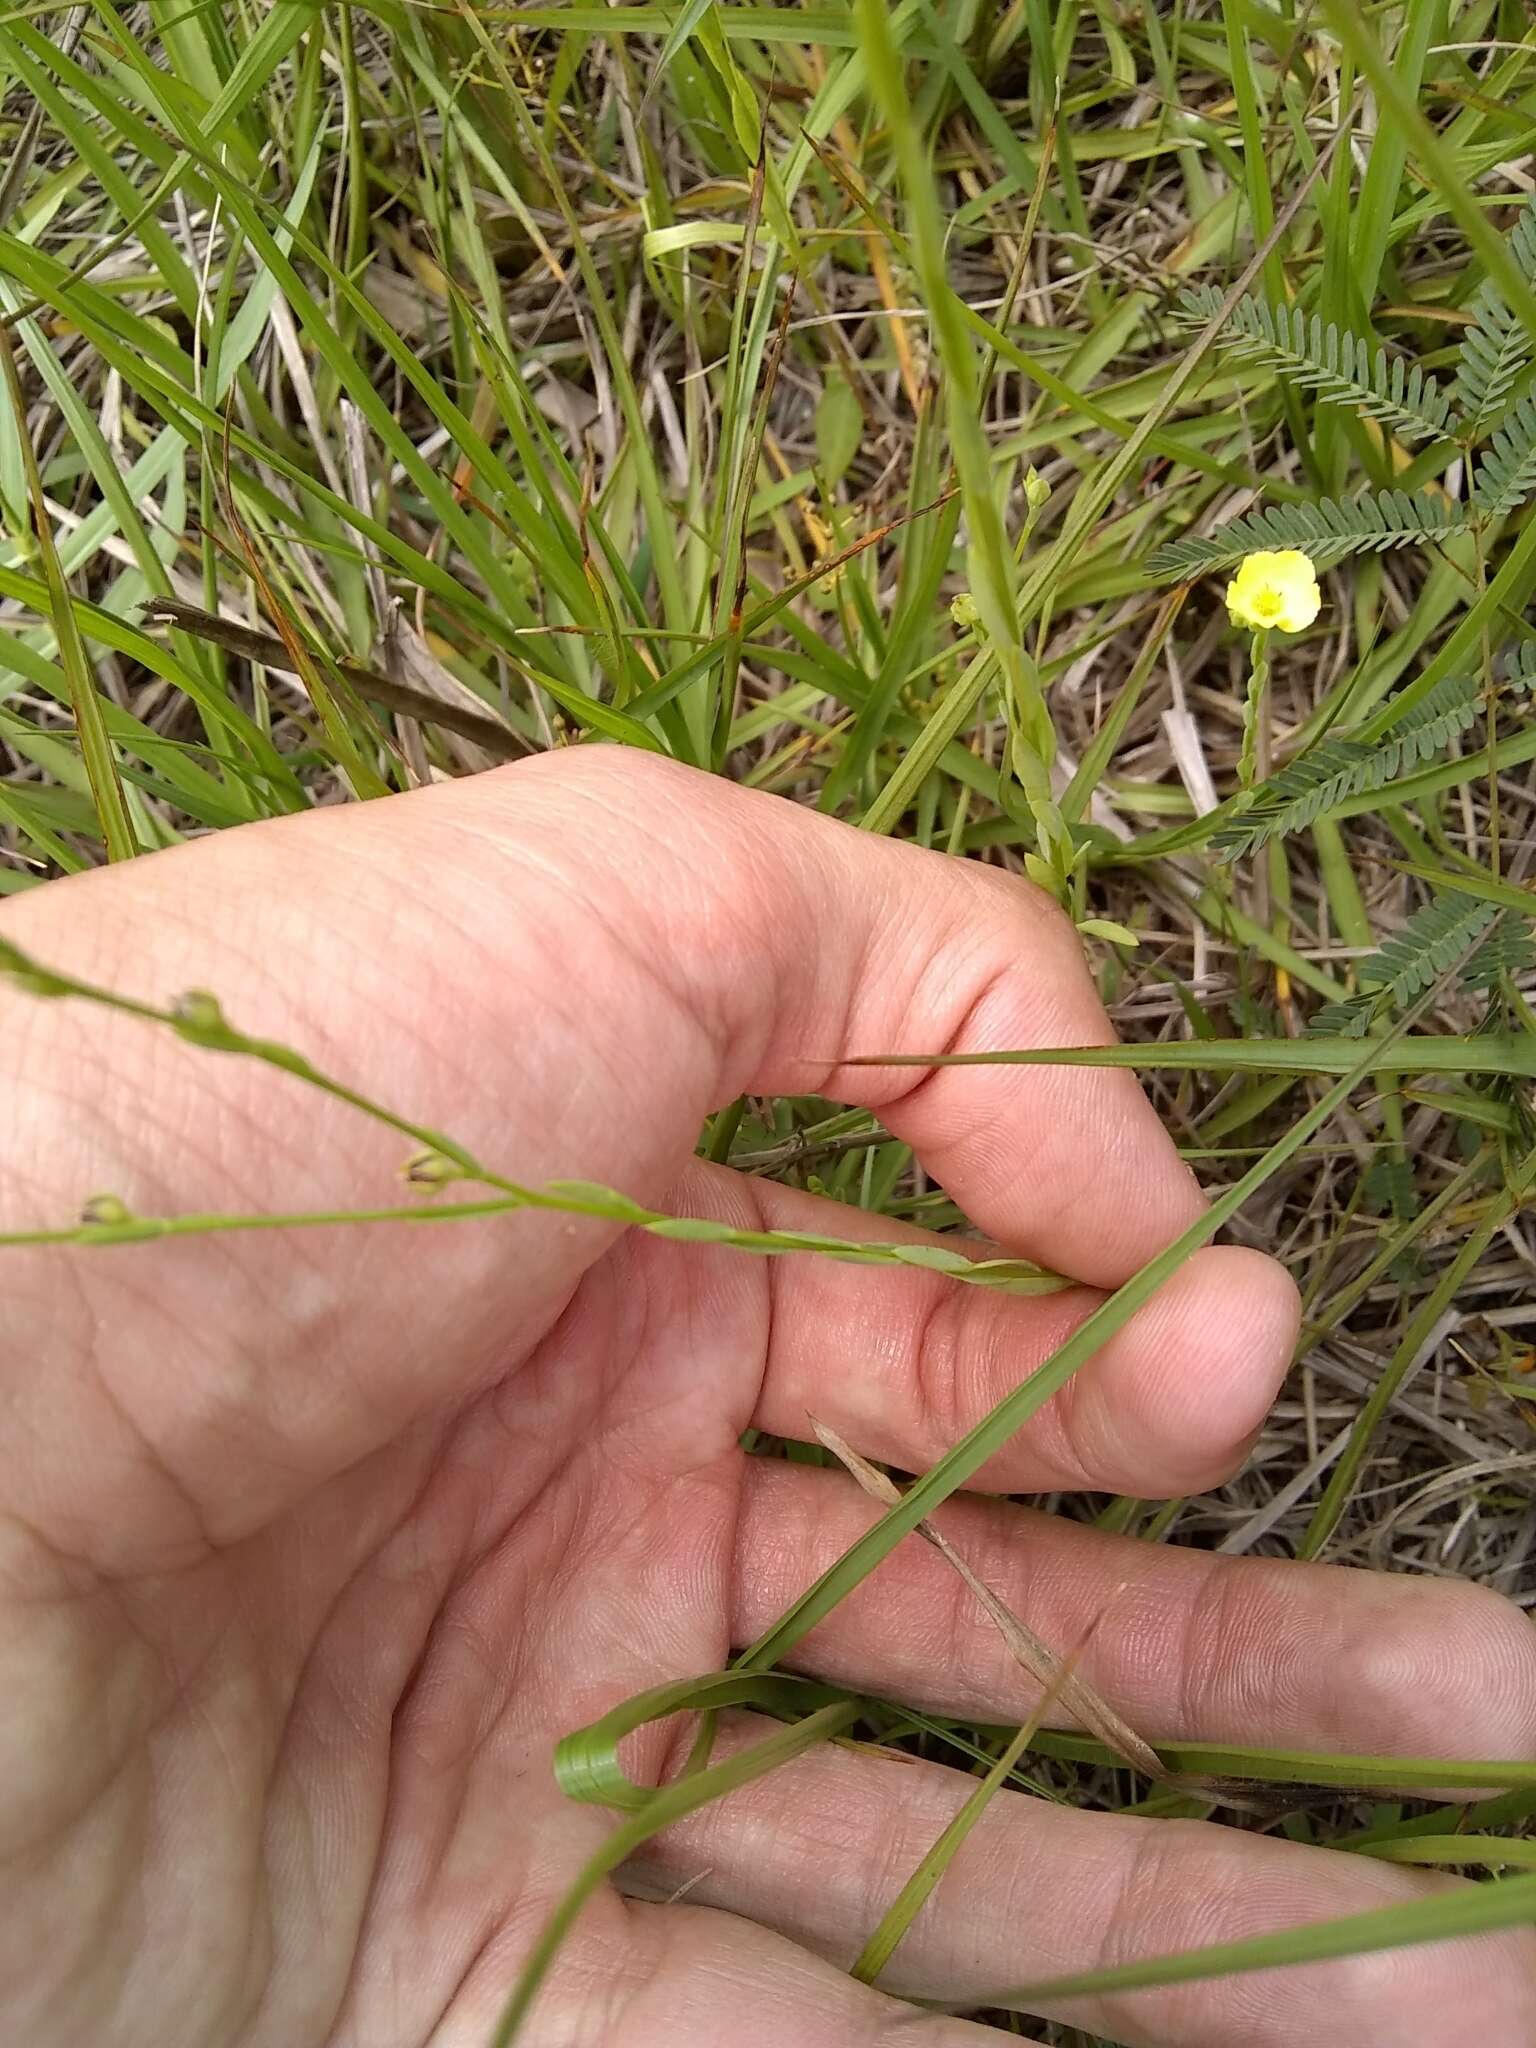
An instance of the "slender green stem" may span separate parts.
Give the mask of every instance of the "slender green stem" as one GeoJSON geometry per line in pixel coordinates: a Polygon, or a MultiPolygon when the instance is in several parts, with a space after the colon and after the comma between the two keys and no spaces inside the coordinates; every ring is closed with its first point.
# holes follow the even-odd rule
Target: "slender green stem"
{"type": "Polygon", "coordinates": [[[1256,780],[1261,721],[1263,717],[1269,672],[1268,651],[1269,632],[1266,628],[1254,632],[1251,648],[1251,666],[1245,702],[1242,747],[1238,767],[1238,780],[1242,789],[1251,790],[1256,780]]]}

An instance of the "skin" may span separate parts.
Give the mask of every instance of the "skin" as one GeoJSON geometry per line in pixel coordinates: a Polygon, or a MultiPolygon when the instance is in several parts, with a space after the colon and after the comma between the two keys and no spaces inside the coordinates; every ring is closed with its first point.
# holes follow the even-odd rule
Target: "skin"
{"type": "MultiPolygon", "coordinates": [[[[7,1254],[0,1403],[0,2037],[29,2043],[478,2048],[549,1907],[612,1823],[554,1788],[552,1742],[639,1688],[721,1666],[865,1526],[875,1511],[841,1474],[741,1455],[744,1427],[806,1435],[809,1406],[867,1454],[921,1469],[1045,1357],[1077,1318],[1196,1215],[1201,1197],[1130,1075],[1076,1070],[847,1068],[849,1054],[1107,1039],[1075,934],[1035,891],[999,873],[893,845],[656,760],[586,748],[406,797],[251,828],[13,899],[3,928],[44,961],[149,1000],[207,986],[241,1027],[277,1038],[526,1182],[580,1175],[664,1207],[748,1223],[889,1235],[885,1221],[693,1162],[701,1116],[744,1091],[814,1093],[875,1107],[990,1238],[1074,1276],[1071,1295],[1016,1301],[926,1275],[667,1243],[560,1216],[298,1231],[7,1254]]],[[[1215,1483],[1239,1463],[1283,1375],[1298,1313],[1291,1283],[1267,1258],[1231,1248],[1202,1251],[941,1516],[951,1539],[1048,1641],[1068,1648],[1098,1623],[1081,1669],[1146,1734],[1458,1756],[1531,1756],[1536,1738],[1536,1647],[1521,1613],[1478,1588],[1148,1547],[1027,1513],[985,1493],[1073,1486],[1171,1495],[1215,1483]]],[[[980,2048],[997,2035],[850,1982],[846,1965],[971,1781],[842,1745],[816,1752],[666,1836],[586,1911],[524,2037],[546,2048],[980,2048]]],[[[344,1207],[398,1200],[403,1141],[285,1077],[92,1007],[1,996],[13,1094],[4,1226],[67,1222],[86,1193],[109,1188],[142,1213],[344,1207]]],[[[998,1798],[893,1962],[889,1990],[958,2002],[991,1986],[1409,1899],[1450,1881],[1230,1828],[1082,1815],[1009,1794],[998,1798]]],[[[1074,2023],[1148,2048],[1512,2044],[1536,2038],[1536,1943],[1519,1933],[1076,2007],[1074,2023]]],[[[800,1647],[800,1667],[934,1708],[1018,1720],[1032,1691],[934,1553],[910,1542],[800,1647]]],[[[678,1730],[637,1741],[631,1768],[659,1779],[679,1761],[678,1730]]]]}

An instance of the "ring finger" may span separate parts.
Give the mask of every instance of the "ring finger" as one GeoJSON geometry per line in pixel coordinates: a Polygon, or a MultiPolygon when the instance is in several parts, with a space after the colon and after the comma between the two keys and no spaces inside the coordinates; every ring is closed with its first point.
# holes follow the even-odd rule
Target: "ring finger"
{"type": "MultiPolygon", "coordinates": [[[[970,1833],[879,1981],[891,1991],[958,2004],[985,2002],[1002,1987],[1366,1911],[1454,1887],[1454,1880],[1210,1824],[1087,1814],[1015,1793],[1000,1793],[970,1833]]],[[[847,1968],[909,1875],[974,1787],[974,1780],[939,1766],[827,1745],[662,1835],[620,1878],[631,1892],[659,1898],[688,1883],[690,1898],[764,1923],[847,1968]]],[[[1323,2040],[1364,2048],[1507,2048],[1536,2038],[1536,1934],[1523,1930],[1319,1964],[1042,2006],[1041,2012],[1138,2048],[1308,2048],[1323,2040]]],[[[756,1731],[750,1718],[730,1738],[746,1740],[756,1731]]]]}

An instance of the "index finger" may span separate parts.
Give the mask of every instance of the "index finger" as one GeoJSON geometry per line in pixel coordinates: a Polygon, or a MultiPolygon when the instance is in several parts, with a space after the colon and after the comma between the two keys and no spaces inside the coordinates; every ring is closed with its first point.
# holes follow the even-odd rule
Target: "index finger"
{"type": "Polygon", "coordinates": [[[1083,1283],[1113,1288],[1140,1268],[1200,1214],[1204,1199],[1134,1075],[1124,1070],[1016,1065],[919,1069],[848,1064],[852,1058],[1113,1044],[1115,1034],[1089,974],[1080,937],[1058,907],[1032,883],[1001,870],[865,835],[786,804],[714,784],[701,794],[675,850],[682,862],[717,867],[727,834],[747,869],[741,899],[759,905],[764,948],[752,971],[732,977],[712,955],[676,955],[682,971],[711,976],[713,998],[725,1007],[720,1069],[744,1092],[819,1094],[875,1110],[984,1233],[1083,1283]]]}

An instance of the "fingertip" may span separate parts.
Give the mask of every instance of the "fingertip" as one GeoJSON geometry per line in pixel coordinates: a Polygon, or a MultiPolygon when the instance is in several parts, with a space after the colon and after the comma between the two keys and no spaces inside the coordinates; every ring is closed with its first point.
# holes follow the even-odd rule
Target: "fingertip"
{"type": "Polygon", "coordinates": [[[1168,1411],[1179,1436],[1184,1469],[1168,1473],[1169,1491],[1191,1492],[1224,1482],[1242,1465],[1286,1378],[1300,1328],[1301,1302],[1294,1280],[1280,1263],[1264,1253],[1236,1246],[1209,1246],[1192,1257],[1163,1307],[1168,1411]]]}
{"type": "Polygon", "coordinates": [[[1287,1270],[1268,1255],[1240,1247],[1209,1246],[1190,1256],[1135,1320],[1112,1373],[1096,1374],[1091,1367],[1074,1382],[1067,1426],[1082,1464],[1123,1490],[1170,1496],[1204,1490],[1227,1479],[1241,1465],[1286,1376],[1300,1326],[1301,1302],[1287,1270]]]}
{"type": "Polygon", "coordinates": [[[1468,1581],[1405,1577],[1388,1579],[1350,1573],[1358,1594],[1352,1605],[1353,1625],[1338,1632],[1327,1659],[1329,1705],[1327,1717],[1349,1742],[1380,1743],[1396,1754],[1526,1758],[1536,1752],[1536,1630],[1526,1612],[1498,1591],[1468,1581]]]}
{"type": "Polygon", "coordinates": [[[1211,1298],[1218,1297],[1226,1312],[1237,1319],[1231,1326],[1231,1335],[1248,1340],[1282,1375],[1299,1335],[1302,1307],[1300,1292],[1287,1268],[1272,1255],[1252,1248],[1233,1245],[1210,1245],[1195,1253],[1184,1270],[1193,1274],[1192,1284],[1211,1298]]]}

